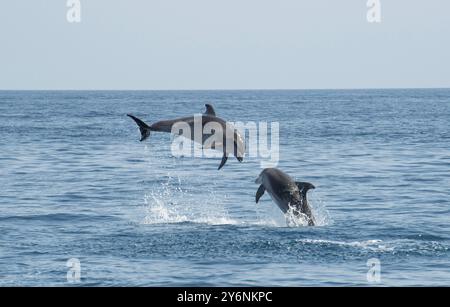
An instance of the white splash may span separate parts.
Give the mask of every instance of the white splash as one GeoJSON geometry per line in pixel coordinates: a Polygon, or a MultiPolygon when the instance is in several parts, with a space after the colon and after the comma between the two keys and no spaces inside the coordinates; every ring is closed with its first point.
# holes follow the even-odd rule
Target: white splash
{"type": "Polygon", "coordinates": [[[332,224],[333,222],[329,213],[327,209],[326,208],[325,204],[322,200],[314,191],[310,191],[308,197],[308,202],[312,208],[312,212],[314,216],[316,224],[316,226],[327,226],[332,224]]]}
{"type": "Polygon", "coordinates": [[[307,215],[298,212],[295,208],[291,207],[290,207],[288,211],[285,215],[286,219],[286,223],[288,227],[301,227],[308,226],[309,219],[307,215]]]}
{"type": "Polygon", "coordinates": [[[144,224],[154,224],[177,223],[189,222],[216,225],[237,224],[238,222],[230,218],[225,208],[217,198],[213,188],[209,192],[209,194],[204,201],[199,202],[195,193],[182,189],[181,179],[177,176],[176,178],[170,177],[168,181],[150,191],[144,198],[145,202],[144,210],[146,211],[145,217],[143,221],[144,224]]]}
{"type": "MultiPolygon", "coordinates": [[[[284,215],[273,201],[269,202],[263,201],[257,207],[258,224],[276,227],[308,227],[308,217],[303,214],[299,214],[292,208],[284,215]]],[[[308,200],[311,207],[316,224],[315,226],[327,226],[332,224],[332,220],[327,209],[326,208],[323,201],[314,194],[310,192],[308,200]]]]}
{"type": "MultiPolygon", "coordinates": [[[[211,186],[205,194],[204,190],[200,191],[202,195],[201,200],[199,200],[199,191],[196,190],[196,185],[192,184],[193,178],[189,175],[189,183],[188,188],[184,188],[183,178],[181,177],[179,172],[174,172],[172,176],[170,172],[166,176],[168,177],[167,181],[153,187],[144,197],[144,206],[145,216],[142,222],[144,224],[164,224],[183,223],[187,222],[194,223],[214,225],[250,225],[270,227],[304,227],[308,226],[308,221],[306,216],[296,215],[292,213],[284,215],[274,203],[269,201],[256,205],[256,215],[254,219],[247,215],[244,217],[240,216],[232,217],[227,210],[226,205],[226,195],[216,195],[215,182],[210,182],[211,186]]],[[[323,202],[311,192],[310,202],[316,222],[316,226],[325,226],[330,224],[331,220],[323,202]]]]}

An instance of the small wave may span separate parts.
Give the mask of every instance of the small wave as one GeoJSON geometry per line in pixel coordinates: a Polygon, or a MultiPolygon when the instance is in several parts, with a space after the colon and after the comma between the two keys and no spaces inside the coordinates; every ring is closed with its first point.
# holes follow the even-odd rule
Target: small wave
{"type": "Polygon", "coordinates": [[[436,256],[448,253],[449,249],[447,245],[434,241],[418,241],[406,239],[387,241],[383,241],[378,239],[374,239],[362,241],[349,241],[351,242],[317,239],[298,239],[297,242],[303,244],[322,245],[326,248],[332,247],[353,248],[368,252],[387,253],[394,255],[429,255],[436,256]]]}
{"type": "Polygon", "coordinates": [[[56,213],[51,214],[24,215],[0,217],[0,221],[35,221],[54,222],[77,221],[88,221],[102,219],[111,219],[114,217],[97,216],[82,214],[57,213],[56,213]]]}
{"type": "Polygon", "coordinates": [[[246,223],[244,223],[245,225],[254,226],[274,227],[285,227],[286,225],[274,219],[268,218],[266,219],[259,219],[255,221],[246,223]]]}
{"type": "Polygon", "coordinates": [[[296,241],[299,242],[309,244],[317,244],[321,245],[332,246],[351,247],[364,249],[374,251],[393,251],[394,247],[385,245],[382,240],[375,239],[363,241],[353,241],[349,242],[318,239],[300,239],[296,241]]]}

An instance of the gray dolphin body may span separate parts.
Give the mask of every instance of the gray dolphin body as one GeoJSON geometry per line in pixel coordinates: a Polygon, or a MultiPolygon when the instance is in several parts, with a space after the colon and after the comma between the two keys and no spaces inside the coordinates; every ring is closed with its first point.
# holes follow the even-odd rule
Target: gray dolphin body
{"type": "Polygon", "coordinates": [[[274,168],[266,168],[260,174],[255,183],[261,184],[256,194],[256,203],[257,203],[266,190],[273,200],[283,212],[286,214],[291,207],[295,216],[302,214],[306,215],[308,222],[308,226],[314,226],[316,223],[310,207],[307,200],[307,191],[316,188],[311,183],[305,182],[295,182],[290,176],[278,169],[274,168]]]}
{"type": "Polygon", "coordinates": [[[126,114],[135,121],[139,128],[141,133],[141,142],[149,137],[151,131],[173,133],[173,125],[182,123],[189,125],[191,132],[190,139],[203,145],[204,145],[206,140],[212,136],[212,132],[211,134],[204,133],[204,126],[210,123],[222,126],[222,137],[219,139],[222,141],[212,145],[208,148],[216,149],[216,146],[223,148],[223,155],[219,170],[224,166],[228,158],[229,154],[233,154],[239,162],[242,162],[245,152],[245,143],[242,137],[234,127],[221,118],[216,116],[215,110],[211,104],[205,104],[206,110],[201,117],[201,124],[202,132],[201,139],[195,137],[194,133],[195,117],[193,116],[178,118],[170,120],[164,120],[148,125],[138,118],[130,114],[126,114]],[[227,146],[227,143],[234,145],[232,146],[227,146]]]}

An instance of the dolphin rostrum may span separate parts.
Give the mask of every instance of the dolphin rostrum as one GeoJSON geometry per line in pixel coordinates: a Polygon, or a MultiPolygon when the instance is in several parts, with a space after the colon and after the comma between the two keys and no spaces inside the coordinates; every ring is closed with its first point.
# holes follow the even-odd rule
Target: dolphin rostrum
{"type": "Polygon", "coordinates": [[[315,186],[307,182],[296,182],[287,174],[276,168],[265,168],[254,182],[260,184],[256,194],[256,204],[267,189],[267,191],[272,199],[285,214],[291,209],[296,218],[302,214],[305,215],[308,222],[308,226],[314,226],[316,223],[310,207],[307,200],[307,192],[311,189],[315,189],[315,186]]]}
{"type": "Polygon", "coordinates": [[[233,154],[239,162],[242,162],[245,152],[245,144],[244,140],[240,134],[232,125],[221,118],[216,116],[216,112],[211,104],[205,104],[206,110],[201,116],[191,116],[173,119],[171,120],[164,120],[148,125],[143,121],[136,117],[130,114],[126,114],[133,119],[139,127],[141,135],[141,142],[149,137],[151,131],[173,133],[178,134],[182,133],[173,125],[180,124],[187,124],[191,129],[190,139],[203,145],[203,148],[219,149],[223,149],[223,157],[218,169],[220,170],[225,164],[228,158],[229,154],[233,154]],[[210,134],[204,132],[205,125],[209,125],[211,127],[212,124],[221,129],[221,133],[216,141],[211,144],[204,144],[213,134],[218,133],[217,129],[212,129],[210,134]],[[195,136],[195,126],[198,124],[201,128],[201,136],[195,136]]]}

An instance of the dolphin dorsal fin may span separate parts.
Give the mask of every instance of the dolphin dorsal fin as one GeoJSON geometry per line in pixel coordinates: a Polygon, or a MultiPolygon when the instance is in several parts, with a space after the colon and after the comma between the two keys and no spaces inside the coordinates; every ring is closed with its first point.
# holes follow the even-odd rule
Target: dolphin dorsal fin
{"type": "Polygon", "coordinates": [[[216,116],[215,110],[214,110],[213,106],[209,104],[205,104],[206,110],[204,113],[204,115],[215,116],[216,116]]]}
{"type": "Polygon", "coordinates": [[[261,184],[257,191],[256,196],[256,203],[258,203],[260,198],[261,198],[265,191],[265,187],[261,184]]]}

